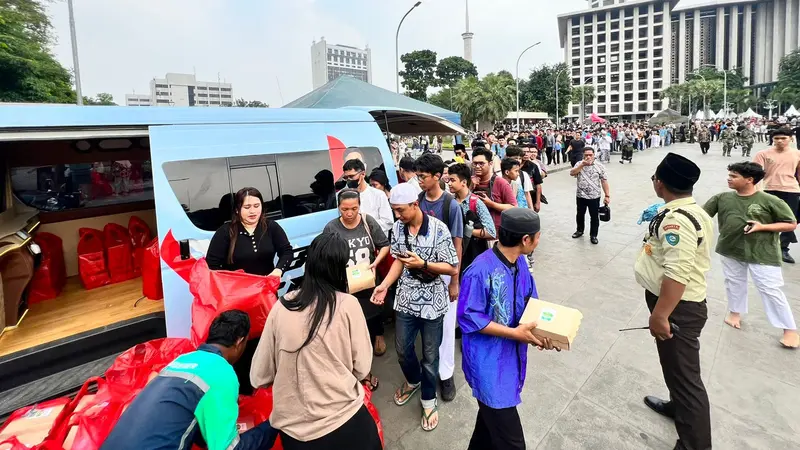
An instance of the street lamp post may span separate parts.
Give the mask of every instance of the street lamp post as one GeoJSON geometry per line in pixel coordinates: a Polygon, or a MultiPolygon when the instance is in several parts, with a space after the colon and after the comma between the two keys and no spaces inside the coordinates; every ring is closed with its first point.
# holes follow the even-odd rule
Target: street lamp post
{"type": "Polygon", "coordinates": [[[560,123],[559,104],[559,93],[558,84],[560,76],[560,75],[566,71],[566,69],[565,69],[558,72],[557,73],[555,81],[555,91],[556,113],[556,127],[558,128],[560,123]]]}
{"type": "Polygon", "coordinates": [[[591,77],[586,77],[582,79],[581,90],[581,119],[580,123],[581,127],[583,127],[585,123],[585,87],[586,79],[593,80],[593,76],[589,76],[591,77]]]}
{"type": "Polygon", "coordinates": [[[400,89],[399,72],[399,34],[400,28],[403,22],[408,15],[417,7],[423,2],[417,1],[405,14],[402,18],[398,25],[396,33],[396,91],[398,94],[400,89]]]}
{"type": "Polygon", "coordinates": [[[517,60],[516,65],[516,71],[515,75],[516,81],[516,118],[517,132],[521,131],[520,130],[520,122],[519,91],[519,63],[524,53],[541,43],[541,40],[531,45],[521,52],[517,60]]]}
{"type": "Polygon", "coordinates": [[[68,8],[69,22],[71,41],[72,53],[73,59],[75,80],[77,100],[77,105],[83,105],[83,100],[81,83],[78,52],[75,22],[74,15],[73,0],[68,0],[68,8]]]}
{"type": "MultiPolygon", "coordinates": [[[[703,91],[703,120],[707,120],[706,114],[707,110],[706,94],[704,89],[703,91]]],[[[698,70],[694,70],[694,75],[698,76],[703,79],[704,83],[705,82],[707,81],[704,76],[700,74],[698,70]]]]}

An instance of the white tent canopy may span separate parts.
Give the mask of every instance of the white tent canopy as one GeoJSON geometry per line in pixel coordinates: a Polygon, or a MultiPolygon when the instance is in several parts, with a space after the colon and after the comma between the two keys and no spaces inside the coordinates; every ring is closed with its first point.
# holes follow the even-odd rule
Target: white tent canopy
{"type": "Polygon", "coordinates": [[[784,113],[784,116],[789,117],[793,117],[800,116],[800,112],[796,109],[794,105],[791,105],[789,109],[784,113]]]}
{"type": "Polygon", "coordinates": [[[694,117],[696,121],[697,120],[713,120],[717,117],[713,111],[714,110],[708,110],[704,112],[703,110],[698,110],[694,117]]]}
{"type": "Polygon", "coordinates": [[[753,111],[752,108],[748,108],[748,110],[738,116],[741,118],[747,119],[756,118],[762,118],[763,116],[753,111]]]}

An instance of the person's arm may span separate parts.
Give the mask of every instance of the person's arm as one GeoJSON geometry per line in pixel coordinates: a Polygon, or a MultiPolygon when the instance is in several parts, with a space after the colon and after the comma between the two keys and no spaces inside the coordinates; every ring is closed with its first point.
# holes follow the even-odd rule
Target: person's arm
{"type": "Polygon", "coordinates": [[[662,341],[672,337],[669,322],[669,317],[682,298],[691,273],[694,269],[698,235],[693,224],[675,213],[670,213],[662,222],[658,235],[664,252],[664,276],[661,286],[659,298],[655,307],[651,314],[649,323],[651,334],[662,341]]]}
{"type": "MultiPolygon", "coordinates": [[[[449,232],[446,227],[442,227],[441,235],[437,237],[435,245],[434,252],[432,257],[433,261],[424,261],[414,252],[408,252],[409,258],[398,258],[407,269],[423,269],[435,274],[441,275],[458,276],[458,256],[449,232]]],[[[438,232],[434,229],[433,232],[438,232]]]]}
{"type": "Polygon", "coordinates": [[[254,428],[255,432],[239,436],[237,427],[239,383],[233,370],[230,366],[221,370],[227,373],[217,377],[214,382],[203,395],[195,409],[194,414],[208,450],[249,449],[260,449],[264,436],[263,429],[254,428]]]}
{"type": "Polygon", "coordinates": [[[774,196],[767,197],[770,201],[768,205],[770,210],[773,222],[768,224],[764,224],[757,221],[748,220],[748,226],[752,225],[749,231],[745,231],[745,235],[757,232],[792,232],[797,228],[797,223],[794,214],[789,206],[785,202],[774,196]]]}
{"type": "Polygon", "coordinates": [[[349,325],[351,353],[353,368],[353,373],[357,380],[364,380],[370,373],[373,356],[373,349],[368,328],[365,318],[358,300],[354,298],[349,298],[343,305],[349,325]]]}
{"type": "Polygon", "coordinates": [[[228,224],[225,224],[216,231],[210,242],[206,256],[206,262],[211,270],[223,270],[227,263],[228,252],[230,243],[228,224]]]}
{"type": "Polygon", "coordinates": [[[606,178],[601,180],[601,185],[604,192],[605,197],[604,198],[604,202],[607,206],[610,202],[610,191],[609,184],[606,178]]]}
{"type": "Polygon", "coordinates": [[[393,225],[394,221],[394,215],[391,209],[387,196],[382,192],[378,200],[379,204],[378,218],[377,219],[380,225],[379,226],[382,230],[387,231],[391,229],[393,225]]]}
{"type": "Polygon", "coordinates": [[[708,200],[703,206],[703,208],[708,215],[713,218],[718,212],[719,197],[719,193],[708,200]]]}
{"type": "Polygon", "coordinates": [[[275,324],[276,309],[274,306],[271,314],[269,314],[266,321],[257,347],[252,359],[250,373],[250,383],[254,388],[270,387],[274,381],[277,370],[277,356],[275,346],[275,334],[274,330],[275,324]]]}
{"type": "Polygon", "coordinates": [[[374,247],[378,250],[378,252],[373,263],[369,265],[371,270],[379,265],[386,257],[389,253],[390,248],[389,247],[390,243],[384,232],[376,220],[366,213],[363,217],[366,217],[374,247]]]}
{"type": "MultiPolygon", "coordinates": [[[[384,302],[388,289],[399,279],[402,274],[404,267],[403,263],[396,258],[389,271],[383,280],[373,291],[370,301],[375,304],[382,305],[384,302]]],[[[399,239],[398,235],[402,234],[399,226],[395,225],[392,230],[391,239],[390,250],[392,254],[397,255],[401,252],[399,239]]]]}
{"type": "Polygon", "coordinates": [[[493,219],[486,205],[481,202],[476,202],[476,213],[483,228],[473,230],[473,237],[489,240],[492,240],[496,238],[496,230],[493,219]]]}
{"type": "Polygon", "coordinates": [[[272,243],[278,257],[278,261],[273,271],[268,275],[281,277],[284,271],[288,268],[292,261],[294,254],[293,249],[283,228],[275,221],[269,221],[269,232],[272,243]]]}
{"type": "Polygon", "coordinates": [[[584,166],[583,165],[583,161],[579,161],[569,172],[570,176],[577,177],[577,176],[581,171],[584,166]]]}

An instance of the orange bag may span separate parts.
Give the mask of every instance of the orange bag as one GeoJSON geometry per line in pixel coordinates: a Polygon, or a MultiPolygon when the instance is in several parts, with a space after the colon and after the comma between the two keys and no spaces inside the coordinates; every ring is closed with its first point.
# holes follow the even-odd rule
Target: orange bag
{"type": "Polygon", "coordinates": [[[153,238],[142,250],[141,272],[142,278],[142,294],[149,299],[154,300],[164,299],[161,274],[160,257],[159,253],[158,238],[153,238]]]}
{"type": "Polygon", "coordinates": [[[77,245],[77,250],[79,261],[79,274],[83,285],[87,290],[110,284],[110,279],[106,265],[104,241],[103,240],[103,233],[99,230],[88,228],[79,228],[79,241],[77,245]]]}
{"type": "Polygon", "coordinates": [[[63,244],[61,238],[56,235],[45,232],[39,232],[34,236],[34,241],[41,249],[42,255],[41,264],[37,267],[30,285],[28,297],[29,304],[32,304],[55,298],[59,295],[66,282],[66,271],[63,248],[63,244]]]}
{"type": "Polygon", "coordinates": [[[152,233],[147,223],[137,216],[131,216],[128,225],[128,232],[132,242],[133,250],[133,271],[135,276],[141,274],[143,263],[144,250],[147,245],[152,239],[152,233]]]}
{"type": "Polygon", "coordinates": [[[105,226],[103,231],[104,241],[108,259],[108,270],[111,283],[116,283],[128,280],[134,278],[133,262],[132,245],[130,237],[126,228],[118,224],[110,223],[105,226]]]}
{"type": "Polygon", "coordinates": [[[205,342],[211,322],[222,312],[237,309],[248,314],[251,324],[249,339],[260,337],[270,310],[277,301],[277,291],[281,281],[278,277],[253,275],[238,271],[234,272],[221,270],[215,271],[210,270],[205,259],[201,258],[192,268],[190,280],[190,291],[194,297],[191,310],[192,314],[191,339],[193,344],[199,345],[205,342]]]}

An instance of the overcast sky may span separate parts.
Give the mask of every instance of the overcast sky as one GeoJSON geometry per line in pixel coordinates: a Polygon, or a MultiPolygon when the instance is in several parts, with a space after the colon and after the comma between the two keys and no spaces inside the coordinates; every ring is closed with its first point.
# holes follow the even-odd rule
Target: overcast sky
{"type": "MultiPolygon", "coordinates": [[[[149,93],[149,80],[169,72],[196,73],[199,80],[214,81],[218,78],[233,84],[234,96],[252,100],[261,100],[277,108],[312,90],[310,48],[313,40],[324,36],[328,42],[361,47],[368,45],[372,50],[373,83],[384,88],[395,89],[394,37],[398,21],[413,4],[413,0],[74,0],[75,14],[84,96],[109,91],[119,103],[124,103],[124,93],[149,93]]],[[[520,75],[541,63],[555,63],[563,60],[563,51],[559,46],[556,15],[588,8],[586,0],[470,0],[470,29],[474,32],[473,59],[481,75],[505,69],[512,72],[520,50],[540,40],[542,44],[525,54],[520,65],[520,75]]],[[[452,55],[463,56],[464,0],[423,0],[422,4],[407,17],[400,34],[400,54],[423,48],[435,51],[440,59],[452,55]]],[[[58,0],[49,7],[58,40],[54,52],[65,67],[73,67],[66,0],[58,0]]]]}

